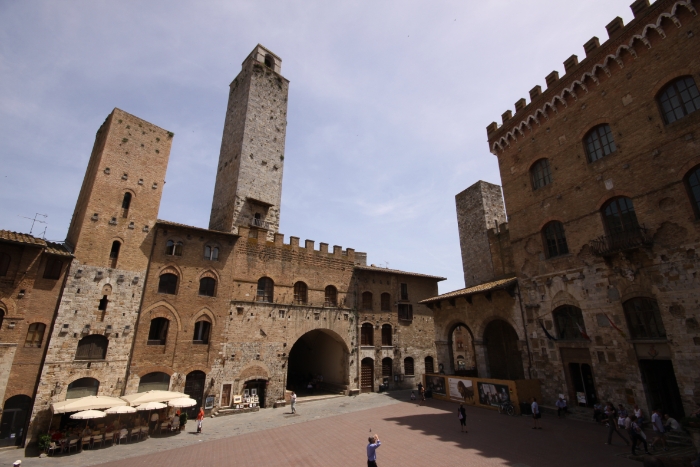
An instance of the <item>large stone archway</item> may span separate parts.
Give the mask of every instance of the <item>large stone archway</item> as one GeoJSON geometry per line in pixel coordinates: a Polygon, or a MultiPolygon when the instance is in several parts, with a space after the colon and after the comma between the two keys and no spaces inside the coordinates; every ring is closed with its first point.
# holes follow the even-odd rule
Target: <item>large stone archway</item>
{"type": "Polygon", "coordinates": [[[474,338],[471,330],[467,325],[462,322],[458,322],[451,327],[451,331],[448,334],[448,342],[450,361],[450,367],[453,374],[464,376],[478,376],[474,338]]]}
{"type": "Polygon", "coordinates": [[[308,382],[313,382],[315,390],[330,392],[337,392],[346,391],[349,386],[349,351],[345,342],[337,333],[326,329],[317,329],[308,332],[299,337],[290,350],[287,367],[286,388],[306,395],[308,382]]]}
{"type": "Polygon", "coordinates": [[[500,319],[494,319],[488,323],[484,331],[484,345],[486,349],[490,377],[496,379],[504,379],[511,380],[524,379],[524,372],[523,359],[519,348],[518,337],[517,333],[511,325],[505,321],[500,319]]]}

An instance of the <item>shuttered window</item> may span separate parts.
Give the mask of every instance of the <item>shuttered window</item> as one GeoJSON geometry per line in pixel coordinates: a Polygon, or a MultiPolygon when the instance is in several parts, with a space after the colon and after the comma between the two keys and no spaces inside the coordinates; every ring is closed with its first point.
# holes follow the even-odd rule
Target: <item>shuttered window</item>
{"type": "Polygon", "coordinates": [[[108,345],[108,340],[105,336],[99,335],[91,335],[85,337],[79,341],[75,357],[75,360],[101,360],[105,359],[108,345]]]}

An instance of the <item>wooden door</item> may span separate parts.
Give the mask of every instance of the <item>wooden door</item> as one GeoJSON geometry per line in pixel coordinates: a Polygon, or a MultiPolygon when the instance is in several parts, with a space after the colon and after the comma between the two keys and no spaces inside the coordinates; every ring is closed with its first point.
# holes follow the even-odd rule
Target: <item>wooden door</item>
{"type": "Polygon", "coordinates": [[[369,358],[364,358],[361,363],[361,392],[373,392],[374,372],[374,367],[373,360],[369,358]]]}
{"type": "Polygon", "coordinates": [[[231,394],[231,389],[232,385],[230,384],[224,384],[223,387],[221,397],[221,401],[220,406],[223,407],[229,407],[231,404],[230,396],[231,394]]]}

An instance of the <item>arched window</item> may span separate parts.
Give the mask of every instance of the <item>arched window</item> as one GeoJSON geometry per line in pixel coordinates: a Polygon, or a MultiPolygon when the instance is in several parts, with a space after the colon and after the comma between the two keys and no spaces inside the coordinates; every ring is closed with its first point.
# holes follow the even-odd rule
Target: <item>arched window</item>
{"type": "Polygon", "coordinates": [[[176,294],[178,282],[178,278],[175,274],[171,273],[165,273],[160,276],[159,280],[158,293],[169,294],[176,294]]]}
{"type": "Polygon", "coordinates": [[[201,296],[215,297],[216,281],[214,278],[208,277],[204,277],[200,279],[199,294],[201,296]]]}
{"type": "Polygon", "coordinates": [[[165,345],[166,343],[167,336],[169,324],[169,320],[163,317],[159,317],[151,320],[147,343],[147,345],[165,345]]]}
{"type": "Polygon", "coordinates": [[[182,256],[183,242],[179,241],[168,240],[166,243],[166,250],[164,254],[174,256],[182,256]]]}
{"type": "Polygon", "coordinates": [[[297,304],[306,304],[308,297],[308,289],[307,284],[301,281],[299,281],[294,284],[294,302],[297,304]]]}
{"type": "Polygon", "coordinates": [[[193,339],[193,343],[198,344],[209,344],[209,339],[211,327],[211,323],[204,320],[200,320],[195,323],[193,339]]]}
{"type": "Polygon", "coordinates": [[[361,327],[361,346],[374,346],[373,339],[373,334],[374,328],[371,323],[364,323],[361,327]]]}
{"type": "Polygon", "coordinates": [[[656,301],[652,299],[643,297],[638,297],[626,301],[623,305],[626,319],[630,333],[632,339],[664,339],[666,336],[665,330],[659,309],[656,301]]]}
{"type": "Polygon", "coordinates": [[[75,356],[75,360],[105,360],[108,346],[108,339],[102,335],[90,335],[81,339],[78,343],[77,350],[75,356]]]}
{"type": "Polygon", "coordinates": [[[112,246],[110,252],[110,267],[112,268],[116,268],[120,250],[121,243],[117,240],[113,241],[112,246]]]}
{"type": "Polygon", "coordinates": [[[390,324],[383,324],[381,328],[382,347],[383,346],[391,346],[392,344],[392,328],[390,324]]]}
{"type": "Polygon", "coordinates": [[[414,374],[414,361],[412,357],[406,357],[404,360],[404,374],[407,376],[413,376],[414,374]]]}
{"type": "Polygon", "coordinates": [[[382,293],[380,299],[381,297],[381,302],[380,307],[381,305],[381,311],[391,311],[391,297],[389,293],[382,293]]]}
{"type": "Polygon", "coordinates": [[[552,183],[552,178],[549,163],[547,159],[540,159],[533,164],[530,170],[533,191],[545,186],[552,183]]]}
{"type": "Polygon", "coordinates": [[[373,297],[371,292],[363,292],[362,295],[362,309],[365,310],[372,310],[373,308],[373,297]]]}
{"type": "Polygon", "coordinates": [[[44,272],[43,278],[48,279],[55,280],[59,279],[61,274],[63,262],[59,259],[55,257],[48,257],[44,272]]]}
{"type": "Polygon", "coordinates": [[[692,76],[686,76],[674,80],[661,90],[657,98],[665,123],[669,124],[684,117],[700,108],[700,93],[692,76]]]}
{"type": "Polygon", "coordinates": [[[170,381],[171,377],[167,373],[159,372],[155,372],[144,375],[140,379],[138,388],[137,393],[141,393],[153,390],[159,390],[168,391],[170,387],[170,381]]]}
{"type": "Polygon", "coordinates": [[[391,378],[393,373],[392,368],[392,359],[388,357],[382,359],[382,377],[385,378],[391,378]]]}
{"type": "MultiPolygon", "coordinates": [[[[700,166],[697,166],[688,173],[685,178],[686,187],[696,216],[696,218],[700,219],[700,166]]],[[[0,265],[0,275],[2,275],[2,269],[0,265]]]]}
{"type": "Polygon", "coordinates": [[[11,258],[9,254],[2,252],[0,252],[0,276],[5,276],[7,275],[11,260],[11,258]]]}
{"type": "Polygon", "coordinates": [[[554,221],[547,224],[543,230],[543,234],[547,257],[550,258],[570,253],[569,252],[568,247],[562,222],[554,221]]]}
{"type": "Polygon", "coordinates": [[[589,162],[593,162],[616,151],[616,147],[610,126],[607,124],[603,124],[595,127],[585,135],[584,139],[584,143],[587,156],[589,162]]]}
{"type": "Polygon", "coordinates": [[[121,213],[123,218],[127,218],[132,198],[132,194],[130,192],[126,192],[123,199],[122,206],[122,211],[121,213]]]}
{"type": "Polygon", "coordinates": [[[27,335],[25,341],[25,347],[41,347],[46,326],[42,323],[33,323],[29,325],[27,335]]]}
{"type": "Polygon", "coordinates": [[[337,307],[337,290],[335,286],[330,285],[325,288],[325,297],[324,306],[333,307],[337,307]]]}
{"type": "Polygon", "coordinates": [[[273,302],[274,292],[274,282],[269,277],[263,277],[258,280],[257,288],[256,301],[269,303],[273,302]]]}
{"type": "Polygon", "coordinates": [[[218,247],[210,246],[205,246],[205,250],[204,257],[205,260],[218,261],[219,252],[219,248],[218,247]]]}
{"type": "Polygon", "coordinates": [[[620,197],[612,200],[605,204],[603,208],[603,214],[606,229],[609,235],[613,236],[627,232],[636,232],[639,227],[632,200],[625,197],[620,197]]]}
{"type": "Polygon", "coordinates": [[[88,396],[96,396],[99,388],[99,381],[93,378],[81,378],[69,384],[67,389],[66,400],[80,398],[88,396]]]}
{"type": "Polygon", "coordinates": [[[265,65],[270,68],[274,70],[274,66],[275,62],[273,57],[271,55],[267,54],[266,53],[264,60],[265,65]]]}
{"type": "Polygon", "coordinates": [[[554,309],[553,316],[557,332],[557,338],[564,340],[568,340],[587,339],[584,337],[585,331],[585,325],[583,319],[582,312],[578,307],[567,305],[565,305],[554,309]]]}
{"type": "Polygon", "coordinates": [[[434,362],[433,357],[429,356],[425,358],[425,363],[424,361],[425,369],[425,373],[428,374],[434,373],[434,362]]]}

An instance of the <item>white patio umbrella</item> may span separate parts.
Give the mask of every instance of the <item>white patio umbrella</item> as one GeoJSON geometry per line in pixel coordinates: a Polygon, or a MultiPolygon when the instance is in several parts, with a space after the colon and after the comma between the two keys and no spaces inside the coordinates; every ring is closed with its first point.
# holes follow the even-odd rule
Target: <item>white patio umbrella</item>
{"type": "Polygon", "coordinates": [[[105,396],[87,396],[82,398],[70,399],[50,405],[54,414],[61,414],[70,412],[85,411],[93,409],[105,409],[118,406],[124,406],[128,404],[123,400],[118,398],[105,396]]]}
{"type": "Polygon", "coordinates": [[[168,404],[170,407],[181,408],[191,407],[196,405],[197,401],[194,399],[187,397],[183,397],[185,398],[180,398],[169,401],[168,404]]]}
{"type": "Polygon", "coordinates": [[[80,419],[78,420],[86,419],[86,429],[90,419],[104,418],[107,414],[105,412],[97,410],[86,410],[77,412],[69,416],[72,419],[80,419]]]}
{"type": "Polygon", "coordinates": [[[137,412],[136,408],[129,406],[125,405],[123,406],[119,406],[110,408],[106,410],[105,409],[105,413],[110,414],[116,414],[120,415],[118,417],[117,424],[119,424],[121,414],[135,413],[137,412]]]}
{"type": "Polygon", "coordinates": [[[129,405],[134,406],[150,402],[166,402],[177,398],[190,397],[186,394],[172,391],[152,390],[147,392],[130,394],[120,397],[129,403],[129,405]]]}
{"type": "Polygon", "coordinates": [[[162,409],[167,407],[167,404],[162,403],[158,402],[149,402],[147,403],[141,404],[135,407],[137,411],[146,411],[157,410],[162,409]]]}

